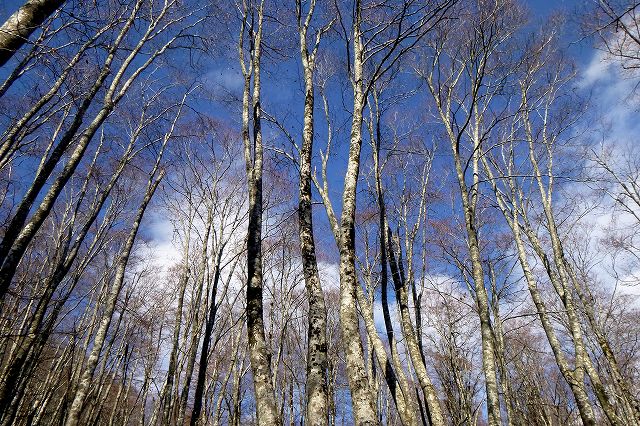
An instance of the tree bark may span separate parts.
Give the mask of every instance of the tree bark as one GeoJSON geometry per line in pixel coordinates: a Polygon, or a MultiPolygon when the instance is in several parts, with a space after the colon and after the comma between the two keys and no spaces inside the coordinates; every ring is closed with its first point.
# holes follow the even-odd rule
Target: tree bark
{"type": "Polygon", "coordinates": [[[363,348],[360,333],[357,309],[356,286],[359,285],[356,275],[355,264],[355,226],[356,190],[358,182],[362,136],[363,111],[365,104],[363,81],[363,53],[361,26],[361,3],[357,0],[355,6],[355,13],[353,27],[353,111],[347,169],[344,180],[339,248],[340,256],[339,274],[340,278],[340,320],[345,353],[347,373],[351,394],[354,422],[357,426],[370,426],[378,424],[375,406],[375,398],[371,391],[365,368],[363,348]]]}
{"type": "Polygon", "coordinates": [[[263,271],[262,248],[263,178],[263,153],[261,123],[261,102],[260,67],[263,20],[263,0],[258,7],[250,4],[251,12],[245,5],[244,16],[240,37],[239,52],[241,65],[245,79],[243,97],[242,130],[249,197],[249,212],[247,236],[247,266],[246,315],[249,350],[253,379],[257,421],[258,425],[273,425],[279,423],[275,394],[271,381],[272,375],[269,349],[265,334],[263,312],[263,271]],[[249,36],[250,48],[249,69],[244,58],[244,40],[246,28],[250,20],[249,36]],[[249,133],[249,116],[252,110],[253,134],[252,142],[249,133]],[[251,80],[253,80],[252,104],[250,105],[250,90],[251,80]],[[253,16],[257,12],[257,19],[253,16]]]}
{"type": "Polygon", "coordinates": [[[0,27],[0,67],[4,66],[21,46],[27,42],[30,35],[56,10],[64,3],[64,0],[29,0],[9,17],[7,21],[0,27]]]}
{"type": "Polygon", "coordinates": [[[430,423],[434,426],[442,426],[446,425],[436,390],[428,374],[420,349],[410,316],[407,284],[404,279],[400,264],[401,260],[400,252],[398,250],[398,255],[395,254],[393,238],[390,229],[387,227],[387,235],[385,239],[385,243],[389,252],[388,258],[394,284],[397,303],[398,305],[403,333],[412,364],[421,387],[427,407],[427,415],[430,423]]]}
{"type": "Polygon", "coordinates": [[[204,316],[202,312],[203,290],[205,282],[207,279],[207,271],[209,260],[209,242],[213,224],[212,207],[208,206],[205,227],[205,229],[202,239],[202,246],[200,252],[198,271],[196,275],[197,289],[192,300],[192,304],[191,308],[193,317],[191,331],[191,335],[188,347],[184,381],[178,398],[177,415],[176,424],[180,425],[184,424],[191,385],[202,327],[203,321],[201,314],[204,316]]]}
{"type": "Polygon", "coordinates": [[[386,334],[391,353],[392,364],[387,358],[386,351],[380,340],[375,326],[371,304],[360,294],[362,290],[358,287],[358,302],[361,307],[368,334],[374,345],[375,353],[383,375],[386,381],[403,425],[412,425],[417,424],[417,405],[403,369],[395,338],[388,300],[388,260],[386,240],[386,208],[382,183],[380,157],[381,135],[381,115],[378,102],[378,95],[374,88],[373,93],[374,103],[370,107],[370,118],[368,125],[373,155],[376,196],[378,207],[380,264],[380,280],[381,302],[386,334]]]}
{"type": "MultiPolygon", "coordinates": [[[[584,381],[584,373],[576,359],[576,367],[572,369],[567,360],[550,318],[538,287],[537,282],[529,263],[529,259],[522,236],[522,231],[529,235],[529,239],[538,255],[542,254],[537,248],[537,239],[532,235],[525,219],[525,226],[520,223],[519,204],[514,204],[513,209],[509,212],[506,201],[498,189],[487,161],[483,159],[485,169],[489,175],[498,204],[513,234],[519,261],[532,299],[561,374],[567,382],[576,401],[583,425],[590,426],[596,424],[595,415],[589,399],[584,381]]],[[[511,176],[508,181],[513,199],[512,203],[517,203],[516,199],[517,189],[511,176]]],[[[549,265],[545,256],[541,257],[546,269],[549,265]]]]}
{"type": "Polygon", "coordinates": [[[320,37],[310,53],[307,46],[307,33],[315,6],[315,0],[312,0],[304,22],[301,22],[301,1],[296,2],[298,14],[301,59],[303,68],[305,87],[305,94],[303,118],[302,145],[300,152],[299,198],[298,211],[300,249],[309,308],[308,313],[307,357],[306,374],[306,424],[317,426],[326,426],[328,421],[327,364],[326,310],[323,290],[319,277],[313,229],[312,195],[311,188],[311,167],[314,133],[314,77],[315,59],[320,37]]]}
{"type": "MultiPolygon", "coordinates": [[[[158,34],[158,24],[170,11],[170,4],[165,4],[153,21],[151,21],[135,47],[130,51],[116,72],[104,95],[103,103],[91,122],[78,138],[77,144],[61,172],[51,184],[38,207],[27,223],[28,215],[33,205],[46,183],[48,178],[55,169],[67,148],[74,138],[82,123],[83,116],[91,105],[93,99],[109,74],[111,74],[110,65],[116,56],[119,45],[132,27],[140,9],[142,0],[137,0],[130,15],[110,49],[98,79],[83,102],[71,126],[64,135],[61,141],[39,171],[12,218],[0,245],[0,301],[4,298],[19,264],[30,243],[50,213],[58,197],[80,163],[89,144],[97,131],[111,113],[133,83],[153,62],[167,50],[179,36],[175,36],[148,55],[147,59],[130,74],[126,74],[129,68],[148,41],[158,34]]],[[[159,32],[169,29],[170,25],[165,25],[159,32]]]]}

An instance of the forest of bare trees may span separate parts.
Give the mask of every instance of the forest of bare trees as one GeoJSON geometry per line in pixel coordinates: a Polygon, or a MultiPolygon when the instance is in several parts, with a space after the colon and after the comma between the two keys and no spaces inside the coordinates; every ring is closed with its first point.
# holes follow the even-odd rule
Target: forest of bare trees
{"type": "Polygon", "coordinates": [[[640,1],[628,0],[385,0],[13,0],[0,3],[0,425],[217,425],[640,426],[640,140],[640,1]]]}

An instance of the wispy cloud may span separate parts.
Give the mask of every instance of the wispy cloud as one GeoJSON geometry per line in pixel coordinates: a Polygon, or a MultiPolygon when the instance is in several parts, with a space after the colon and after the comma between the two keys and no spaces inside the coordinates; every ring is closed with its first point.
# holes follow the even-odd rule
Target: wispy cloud
{"type": "MultiPolygon", "coordinates": [[[[640,143],[637,136],[640,131],[639,111],[640,107],[640,100],[637,76],[631,76],[618,60],[602,50],[594,50],[590,60],[580,72],[578,80],[578,89],[590,97],[590,110],[585,121],[578,132],[583,135],[593,155],[603,155],[613,171],[620,173],[628,163],[628,159],[640,143]]],[[[638,225],[636,218],[616,207],[616,203],[612,196],[602,197],[602,191],[584,195],[585,213],[580,219],[583,230],[589,230],[581,236],[583,240],[587,240],[585,249],[597,254],[598,261],[591,272],[598,277],[609,291],[627,295],[640,296],[640,286],[635,277],[640,276],[640,269],[619,275],[620,261],[603,242],[615,232],[623,230],[627,232],[638,225]]],[[[601,180],[603,169],[594,166],[593,172],[601,177],[593,176],[601,188],[613,195],[619,192],[618,184],[613,181],[601,180]]],[[[571,185],[570,191],[585,191],[582,185],[571,185]]]]}
{"type": "Polygon", "coordinates": [[[219,86],[229,92],[238,92],[242,90],[244,82],[241,71],[231,66],[227,66],[225,67],[217,68],[209,71],[204,77],[206,82],[215,86],[219,86]]]}

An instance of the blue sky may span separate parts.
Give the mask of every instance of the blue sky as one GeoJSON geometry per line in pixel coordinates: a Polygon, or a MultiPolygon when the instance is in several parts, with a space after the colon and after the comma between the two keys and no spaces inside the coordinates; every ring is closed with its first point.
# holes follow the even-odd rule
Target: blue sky
{"type": "MultiPolygon", "coordinates": [[[[578,12],[587,3],[577,0],[530,0],[522,2],[531,12],[532,29],[556,12],[565,12],[568,17],[564,42],[568,47],[568,52],[576,64],[581,83],[579,88],[592,99],[591,113],[597,115],[601,111],[607,111],[606,117],[616,124],[617,131],[615,137],[622,138],[636,130],[635,121],[630,111],[634,111],[634,105],[619,102],[621,93],[629,90],[628,84],[621,80],[611,67],[603,67],[599,61],[599,54],[592,46],[592,40],[581,40],[576,27],[578,12]]],[[[272,61],[264,60],[263,93],[265,110],[284,121],[293,135],[299,134],[300,120],[299,114],[302,104],[299,58],[295,55],[275,66],[272,61]]],[[[237,104],[225,104],[221,100],[227,92],[239,98],[243,84],[234,50],[230,49],[228,54],[210,58],[205,61],[207,65],[202,71],[203,81],[211,85],[210,89],[215,93],[217,100],[202,100],[197,104],[199,108],[237,128],[239,124],[239,109],[237,104]]],[[[340,210],[340,193],[345,164],[344,152],[345,144],[344,136],[349,130],[349,88],[333,87],[335,94],[331,99],[332,107],[337,116],[334,126],[341,128],[336,138],[334,152],[339,153],[330,166],[330,179],[333,186],[334,206],[338,215],[340,210]]],[[[322,208],[318,207],[315,211],[320,232],[320,242],[330,248],[333,244],[322,208]]],[[[23,2],[15,0],[10,0],[0,5],[0,21],[5,19],[23,2]]],[[[321,110],[317,110],[316,128],[320,135],[316,144],[316,153],[325,146],[322,136],[324,125],[321,110]]],[[[277,130],[265,125],[265,140],[269,143],[281,138],[277,130]]],[[[370,154],[365,147],[362,160],[368,161],[370,154]]],[[[341,67],[340,62],[334,62],[334,66],[341,67]]],[[[335,53],[337,47],[331,46],[331,50],[335,53]]],[[[327,48],[327,42],[321,48],[327,48]]],[[[317,104],[321,101],[318,95],[317,104]]]]}
{"type": "MultiPolygon", "coordinates": [[[[299,63],[297,56],[290,58],[275,69],[266,60],[264,67],[264,105],[268,112],[287,122],[292,131],[301,124],[297,115],[302,103],[299,63]]],[[[596,68],[593,59],[596,54],[591,45],[591,40],[580,40],[576,27],[576,12],[585,6],[586,2],[578,0],[524,0],[523,4],[532,12],[532,25],[542,22],[550,15],[560,11],[568,14],[567,30],[564,40],[569,47],[568,51],[577,66],[579,75],[591,66],[591,74],[596,68]]],[[[204,82],[221,89],[217,95],[222,96],[226,90],[236,96],[240,95],[242,82],[235,52],[231,51],[226,57],[207,59],[207,68],[203,72],[204,82]]],[[[200,106],[214,116],[228,120],[229,124],[238,126],[239,118],[237,104],[230,107],[214,101],[207,104],[203,102],[200,106]]],[[[24,1],[8,0],[0,4],[0,20],[4,20],[11,13],[24,1]]],[[[597,94],[604,89],[600,86],[612,83],[596,78],[591,78],[590,82],[582,88],[597,94]]],[[[336,110],[343,109],[343,114],[349,107],[349,99],[332,99],[336,110]]],[[[337,170],[332,173],[338,187],[342,171],[337,163],[337,170]]],[[[315,126],[321,131],[324,125],[323,120],[318,119],[315,126]]],[[[348,125],[348,119],[343,117],[337,123],[348,125]]],[[[274,138],[279,136],[272,131],[265,136],[274,138]]],[[[315,148],[320,148],[323,143],[317,143],[315,148]]]]}
{"type": "MultiPolygon", "coordinates": [[[[263,108],[284,122],[291,134],[297,137],[301,125],[300,114],[302,103],[302,86],[299,78],[300,72],[299,60],[296,54],[274,66],[273,61],[265,60],[263,66],[263,108]]],[[[522,2],[532,12],[531,23],[533,29],[545,21],[550,15],[563,12],[567,14],[566,32],[563,40],[568,49],[568,53],[576,64],[579,76],[588,70],[592,71],[597,68],[593,58],[597,55],[591,40],[581,40],[577,27],[578,23],[578,12],[586,3],[578,0],[536,0],[522,2]]],[[[204,102],[201,107],[217,117],[227,121],[231,126],[239,127],[239,104],[226,104],[218,100],[230,93],[239,98],[242,88],[242,80],[235,52],[231,47],[226,57],[209,59],[209,69],[204,72],[205,80],[218,99],[208,104],[204,102]]],[[[350,107],[349,89],[334,87],[335,93],[331,99],[332,107],[337,116],[334,126],[343,127],[334,141],[334,151],[338,154],[330,166],[330,179],[333,186],[334,206],[338,215],[340,210],[340,193],[345,164],[345,135],[350,124],[348,111],[350,107]]],[[[612,83],[610,78],[592,78],[588,84],[584,84],[581,88],[586,94],[593,93],[594,101],[612,83]]],[[[319,133],[315,146],[316,157],[319,149],[324,149],[324,122],[321,109],[316,109],[316,129],[319,133]]],[[[320,239],[330,247],[333,242],[326,226],[324,213],[318,205],[316,222],[322,230],[320,239]]],[[[270,143],[283,138],[279,131],[266,125],[265,130],[265,140],[270,143]]],[[[366,147],[363,153],[363,160],[370,159],[366,147]]],[[[321,48],[326,50],[329,42],[325,42],[321,48]]],[[[316,105],[321,103],[320,97],[316,96],[316,105]]],[[[335,67],[343,67],[339,62],[334,62],[335,67]]]]}

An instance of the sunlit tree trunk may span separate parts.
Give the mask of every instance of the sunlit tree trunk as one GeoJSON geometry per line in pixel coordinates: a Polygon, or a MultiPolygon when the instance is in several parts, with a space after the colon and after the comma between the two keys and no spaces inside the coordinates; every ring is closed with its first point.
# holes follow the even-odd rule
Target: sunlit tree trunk
{"type": "Polygon", "coordinates": [[[174,326],[168,367],[167,368],[166,378],[158,396],[158,404],[153,413],[150,423],[155,424],[158,417],[162,418],[162,423],[169,424],[172,410],[172,403],[173,388],[176,377],[176,368],[178,360],[178,354],[180,339],[180,333],[182,324],[185,294],[190,275],[189,260],[189,253],[191,241],[191,234],[192,224],[190,220],[186,225],[186,232],[182,262],[177,288],[178,296],[174,319],[174,326]]]}
{"type": "MultiPolygon", "coordinates": [[[[138,15],[142,0],[138,0],[110,48],[98,78],[82,101],[72,122],[48,158],[43,158],[31,185],[20,202],[9,223],[8,230],[3,236],[0,248],[0,301],[4,298],[21,260],[34,237],[51,212],[56,201],[76,170],[95,134],[125,95],[136,79],[178,39],[178,35],[171,37],[162,45],[151,52],[145,61],[140,63],[133,71],[130,67],[149,40],[156,36],[162,21],[172,9],[173,4],[167,3],[160,9],[155,19],[150,22],[138,41],[115,71],[111,82],[106,89],[102,104],[87,127],[78,135],[84,114],[88,111],[95,97],[112,71],[111,67],[122,42],[133,25],[138,15]],[[68,156],[68,160],[60,172],[48,187],[45,194],[40,194],[49,178],[56,168],[70,145],[77,137],[77,144],[68,156]],[[35,202],[42,195],[42,199],[29,219],[29,214],[35,202]]],[[[171,25],[166,25],[159,30],[166,31],[171,25]]]]}
{"type": "MultiPolygon", "coordinates": [[[[98,326],[87,361],[79,378],[78,385],[74,393],[70,409],[65,422],[65,426],[74,426],[78,424],[97,365],[106,340],[108,331],[111,324],[118,299],[125,282],[125,273],[141,222],[145,212],[157,188],[165,174],[165,170],[161,166],[162,158],[167,144],[174,130],[182,108],[180,108],[169,130],[164,136],[153,167],[150,172],[144,195],[133,220],[132,226],[130,231],[115,264],[115,273],[113,281],[109,287],[104,304],[104,310],[100,317],[98,326]]],[[[122,319],[122,315],[118,319],[119,323],[122,319]]]]}
{"type": "MultiPolygon", "coordinates": [[[[525,247],[523,232],[528,235],[538,255],[543,255],[542,259],[547,270],[551,267],[542,250],[537,244],[537,239],[528,227],[526,218],[523,226],[520,220],[521,215],[520,211],[521,207],[517,187],[512,176],[507,180],[512,198],[513,208],[509,211],[506,201],[498,188],[492,172],[487,161],[484,160],[485,169],[488,173],[497,198],[498,204],[513,233],[518,258],[532,299],[551,348],[560,371],[567,382],[575,398],[582,421],[586,425],[596,425],[595,413],[591,404],[584,381],[584,369],[580,364],[583,360],[576,358],[576,367],[572,368],[566,358],[561,344],[554,327],[547,308],[537,284],[537,280],[530,265],[528,254],[525,247]]],[[[509,168],[509,174],[514,170],[509,168]]]]}
{"type": "Polygon", "coordinates": [[[29,0],[10,16],[10,17],[0,28],[0,68],[9,60],[20,47],[28,41],[30,35],[57,9],[64,3],[64,0],[29,0]]]}
{"type": "Polygon", "coordinates": [[[342,198],[342,213],[340,223],[340,238],[339,242],[340,262],[339,268],[340,280],[340,312],[342,337],[345,347],[345,358],[352,402],[354,420],[356,425],[361,426],[378,424],[375,406],[375,398],[371,391],[366,371],[357,310],[356,288],[359,284],[357,279],[355,265],[355,227],[356,191],[358,180],[362,139],[363,110],[365,106],[365,96],[363,82],[363,52],[361,28],[361,7],[360,0],[356,0],[354,8],[353,37],[353,112],[347,168],[344,180],[344,188],[342,198]]]}
{"type": "Polygon", "coordinates": [[[249,212],[247,238],[247,309],[246,314],[250,361],[253,374],[254,392],[256,403],[256,415],[259,425],[271,425],[279,423],[275,394],[271,381],[272,377],[270,354],[265,334],[263,314],[263,269],[262,246],[263,182],[263,152],[261,122],[261,88],[260,75],[263,21],[263,0],[257,6],[252,2],[243,5],[243,20],[240,34],[239,53],[244,80],[242,119],[242,131],[249,197],[249,212]],[[249,66],[245,61],[245,33],[248,33],[249,45],[249,66]],[[253,127],[253,139],[250,135],[250,114],[253,127]],[[251,94],[251,82],[254,88],[251,94]]]}
{"type": "Polygon", "coordinates": [[[307,33],[313,17],[316,1],[311,0],[308,11],[303,19],[301,0],[296,1],[300,42],[300,49],[305,87],[305,94],[303,118],[302,145],[300,151],[300,170],[298,215],[300,248],[309,307],[308,316],[306,397],[306,424],[320,426],[326,425],[328,420],[327,369],[326,314],[324,295],[319,278],[313,230],[313,222],[311,180],[311,165],[313,150],[314,128],[314,73],[316,54],[323,30],[319,31],[311,52],[307,45],[307,33]]]}
{"type": "Polygon", "coordinates": [[[389,249],[389,262],[395,288],[396,297],[403,333],[412,364],[416,373],[426,403],[427,415],[431,424],[436,425],[444,425],[445,422],[436,390],[429,376],[421,354],[414,328],[410,317],[409,300],[407,284],[401,269],[401,264],[400,247],[394,239],[389,228],[387,228],[387,234],[385,239],[385,243],[389,249]]]}

